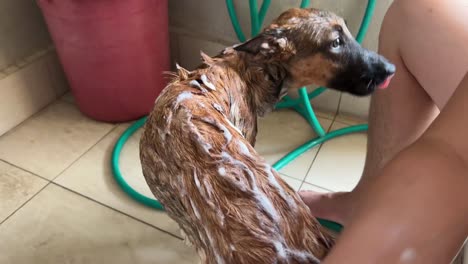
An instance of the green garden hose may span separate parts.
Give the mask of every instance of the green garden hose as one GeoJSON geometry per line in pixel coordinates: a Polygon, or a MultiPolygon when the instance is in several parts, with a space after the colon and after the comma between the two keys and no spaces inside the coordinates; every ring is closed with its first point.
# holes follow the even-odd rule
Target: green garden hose
{"type": "Polygon", "coordinates": [[[118,140],[115,145],[113,151],[111,161],[112,170],[115,178],[117,182],[120,186],[124,192],[137,201],[147,206],[154,208],[158,210],[164,210],[163,206],[156,200],[143,195],[138,192],[129,185],[126,181],[120,170],[119,164],[119,160],[123,147],[130,137],[139,129],[145,124],[147,117],[143,117],[137,121],[127,128],[118,140]]]}
{"type": "MultiPolygon", "coordinates": [[[[305,143],[285,156],[272,166],[278,171],[297,157],[313,147],[333,138],[348,134],[367,130],[367,125],[362,125],[352,126],[326,133],[320,124],[310,104],[310,100],[324,92],[326,88],[320,87],[308,94],[305,87],[299,90],[299,98],[293,99],[287,96],[276,107],[277,109],[284,108],[293,108],[306,119],[319,136],[305,143]]],[[[120,155],[124,145],[133,134],[145,124],[147,117],[143,117],[135,122],[125,130],[116,143],[113,150],[111,161],[112,170],[116,181],[125,193],[138,202],[144,205],[163,212],[164,208],[161,203],[156,200],[143,195],[131,187],[126,181],[120,170],[119,163],[120,155]]],[[[259,33],[271,2],[271,0],[264,0],[258,13],[257,0],[249,0],[250,13],[251,19],[251,32],[253,37],[259,33]]],[[[369,0],[366,9],[356,40],[361,43],[368,29],[375,8],[376,0],[369,0]]],[[[226,4],[233,28],[239,40],[244,43],[246,38],[239,24],[232,0],[226,0],[226,4]]],[[[323,219],[317,219],[322,225],[336,232],[340,232],[342,228],[340,224],[323,219]]],[[[300,7],[305,8],[310,5],[310,0],[302,0],[300,7]]]]}

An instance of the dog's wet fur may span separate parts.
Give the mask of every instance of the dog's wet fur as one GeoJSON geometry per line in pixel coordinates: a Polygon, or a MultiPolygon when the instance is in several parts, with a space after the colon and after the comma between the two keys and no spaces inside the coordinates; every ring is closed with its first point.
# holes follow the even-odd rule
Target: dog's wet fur
{"type": "Polygon", "coordinates": [[[267,114],[289,90],[312,84],[323,86],[361,96],[370,94],[395,72],[395,67],[381,56],[363,48],[353,39],[342,18],[329,12],[312,9],[291,9],[285,12],[256,37],[239,45],[227,48],[213,58],[202,54],[203,64],[191,72],[179,66],[172,81],[159,96],[148,118],[140,144],[140,155],[144,176],[153,194],[164,206],[169,216],[177,222],[189,240],[195,247],[203,263],[319,263],[327,254],[334,243],[334,237],[317,222],[301,199],[254,149],[257,126],[257,116],[267,114]]]}

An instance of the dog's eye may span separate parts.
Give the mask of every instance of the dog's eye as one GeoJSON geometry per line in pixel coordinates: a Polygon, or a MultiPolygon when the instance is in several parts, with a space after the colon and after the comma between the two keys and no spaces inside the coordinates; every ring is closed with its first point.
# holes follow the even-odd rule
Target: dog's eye
{"type": "Polygon", "coordinates": [[[331,45],[332,48],[335,49],[339,48],[342,44],[342,42],[341,38],[338,38],[334,40],[331,45]]]}

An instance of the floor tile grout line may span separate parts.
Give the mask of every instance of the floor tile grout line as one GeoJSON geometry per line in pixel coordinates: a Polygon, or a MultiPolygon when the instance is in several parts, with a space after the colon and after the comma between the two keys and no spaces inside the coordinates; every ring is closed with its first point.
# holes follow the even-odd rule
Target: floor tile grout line
{"type": "MultiPolygon", "coordinates": [[[[311,185],[315,187],[326,191],[332,192],[334,191],[327,188],[306,182],[303,182],[303,184],[301,182],[301,184],[298,191],[300,191],[300,189],[303,185],[304,184],[306,184],[311,185]]],[[[280,175],[288,178],[291,179],[299,181],[298,179],[290,176],[289,175],[280,173],[280,175]]]]}
{"type": "Polygon", "coordinates": [[[0,225],[4,223],[8,219],[24,206],[49,185],[52,184],[60,187],[69,191],[101,205],[120,213],[140,222],[152,227],[160,231],[170,235],[178,239],[182,240],[182,238],[176,235],[164,230],[144,221],[103,203],[82,194],[57,183],[53,181],[59,176],[91,149],[97,144],[102,141],[104,137],[113,132],[118,126],[117,124],[116,127],[111,129],[108,133],[98,140],[99,141],[95,144],[88,150],[79,157],[71,164],[52,180],[48,179],[33,172],[27,170],[9,162],[2,159],[0,161],[2,161],[9,165],[26,172],[41,179],[46,181],[47,183],[31,197],[9,215],[2,221],[1,220],[0,225]]]}
{"type": "Polygon", "coordinates": [[[280,171],[276,171],[281,175],[286,176],[289,178],[296,179],[294,180],[301,181],[301,179],[299,178],[297,178],[286,173],[280,171]]]}
{"type": "Polygon", "coordinates": [[[318,156],[321,149],[323,145],[323,143],[319,145],[316,153],[313,158],[311,164],[310,162],[309,168],[308,168],[306,173],[305,174],[304,178],[302,179],[301,184],[299,188],[300,189],[301,189],[314,163],[317,158],[317,156],[318,156]]]}
{"type": "Polygon", "coordinates": [[[367,124],[367,121],[363,119],[362,120],[357,118],[356,119],[352,119],[348,120],[345,118],[347,118],[346,116],[338,115],[335,120],[336,122],[347,126],[351,126],[363,124],[367,124]]]}
{"type": "Polygon", "coordinates": [[[67,170],[71,167],[77,162],[86,154],[90,151],[103,140],[109,135],[116,130],[119,126],[120,125],[115,124],[111,124],[115,127],[113,127],[106,133],[101,137],[91,146],[87,149],[74,160],[49,181],[53,182],[67,170]]]}
{"type": "Polygon", "coordinates": [[[282,173],[279,172],[280,176],[283,176],[288,178],[291,179],[295,180],[300,181],[300,180],[289,175],[282,173]]]}
{"type": "Polygon", "coordinates": [[[4,223],[20,210],[33,199],[40,193],[48,186],[52,183],[49,180],[44,186],[28,199],[17,208],[3,220],[0,223],[1,226],[4,223]]]}
{"type": "Polygon", "coordinates": [[[24,171],[40,178],[49,182],[53,182],[55,180],[68,169],[73,165],[86,154],[98,144],[106,137],[113,132],[119,127],[119,124],[111,124],[115,127],[113,127],[101,137],[91,146],[87,149],[81,154],[73,161],[55,176],[51,179],[49,179],[43,176],[29,170],[20,166],[10,162],[4,159],[0,159],[0,161],[2,161],[11,166],[15,167],[24,171]]]}
{"type": "Polygon", "coordinates": [[[113,124],[114,126],[94,143],[94,144],[87,149],[68,165],[55,176],[51,179],[49,179],[44,176],[42,176],[25,168],[20,167],[20,166],[10,162],[4,159],[0,159],[0,161],[2,161],[12,166],[17,168],[34,175],[47,181],[53,182],[55,180],[80,159],[99,143],[106,137],[119,127],[119,125],[117,124],[113,124]]]}
{"type": "Polygon", "coordinates": [[[319,119],[325,119],[331,121],[334,119],[334,115],[333,113],[327,114],[326,112],[322,112],[316,111],[315,114],[316,112],[316,117],[319,119]]]}
{"type": "Polygon", "coordinates": [[[340,92],[340,94],[337,107],[334,118],[333,120],[335,121],[340,112],[341,108],[341,104],[343,95],[343,92],[340,92]]]}
{"type": "MultiPolygon", "coordinates": [[[[311,164],[310,164],[304,177],[302,180],[301,184],[299,188],[299,190],[300,190],[305,182],[306,179],[309,173],[319,154],[321,149],[325,142],[324,142],[320,144],[317,150],[317,152],[312,160],[311,164]]],[[[331,122],[331,123],[328,129],[327,128],[327,132],[328,134],[331,130],[336,120],[336,114],[332,121],[331,122]]]]}
{"type": "MultiPolygon", "coordinates": [[[[310,185],[323,190],[331,192],[335,192],[335,191],[321,186],[314,184],[306,182],[302,183],[305,184],[310,185]]],[[[302,185],[301,186],[302,188],[302,185]]]]}
{"type": "MultiPolygon", "coordinates": [[[[44,186],[22,204],[3,220],[0,222],[0,226],[18,211],[22,208],[46,188],[51,184],[58,186],[69,191],[94,202],[112,210],[122,214],[139,222],[147,225],[182,241],[182,238],[165,230],[164,230],[144,221],[112,207],[72,190],[65,187],[55,182],[54,181],[68,169],[72,166],[86,154],[98,144],[106,137],[113,132],[118,128],[120,124],[112,124],[113,126],[110,130],[101,137],[91,146],[87,149],[72,162],[61,171],[57,175],[51,179],[46,178],[38,174],[21,167],[8,161],[1,159],[0,160],[11,166],[24,171],[32,175],[42,179],[47,182],[44,186]]],[[[60,102],[76,106],[75,104],[62,99],[63,95],[62,95],[46,105],[42,108],[19,124],[8,131],[3,135],[6,135],[14,131],[18,127],[30,119],[34,118],[41,113],[48,107],[56,103],[60,102]]]]}
{"type": "Polygon", "coordinates": [[[359,125],[359,123],[353,123],[349,122],[349,123],[341,121],[342,120],[335,120],[334,122],[335,124],[339,124],[345,126],[345,127],[359,125]]]}
{"type": "Polygon", "coordinates": [[[48,186],[53,185],[63,189],[88,200],[98,204],[111,210],[126,216],[136,221],[146,225],[175,238],[180,240],[184,240],[182,238],[178,236],[160,228],[153,225],[133,216],[119,210],[89,197],[68,188],[59,184],[52,182],[48,182],[32,196],[23,203],[3,220],[0,223],[1,226],[3,224],[14,215],[33,199],[40,193],[45,190],[48,186]]]}
{"type": "Polygon", "coordinates": [[[145,221],[113,207],[104,203],[94,199],[81,193],[55,182],[49,182],[53,185],[58,187],[75,194],[81,197],[91,201],[98,204],[111,210],[119,213],[139,222],[171,236],[180,240],[184,239],[168,231],[161,229],[161,228],[149,223],[145,221]]]}
{"type": "Polygon", "coordinates": [[[51,180],[44,177],[27,169],[21,167],[17,165],[3,159],[0,159],[0,161],[5,163],[13,167],[21,170],[32,175],[48,182],[51,182],[51,180]]]}
{"type": "MultiPolygon", "coordinates": [[[[109,123],[105,123],[113,125],[113,126],[110,130],[97,140],[98,141],[87,149],[67,166],[55,176],[51,180],[45,177],[21,167],[8,161],[4,159],[0,159],[2,161],[8,164],[24,171],[30,173],[47,181],[53,181],[62,174],[80,159],[100,142],[107,136],[112,132],[119,127],[119,124],[109,123]]],[[[76,108],[76,105],[61,99],[62,95],[46,105],[35,113],[12,128],[2,135],[0,135],[0,139],[12,133],[19,127],[25,123],[29,120],[34,118],[43,112],[47,108],[55,104],[60,102],[75,106],[76,108]]]]}
{"type": "MultiPolygon", "coordinates": [[[[328,129],[327,128],[327,132],[329,132],[332,126],[335,121],[336,117],[336,115],[333,115],[331,119],[329,116],[329,115],[324,114],[323,116],[319,114],[317,114],[317,118],[318,117],[322,119],[325,119],[329,121],[331,121],[331,123],[328,129]]],[[[280,171],[277,172],[283,175],[287,176],[291,178],[298,179],[296,180],[302,181],[300,187],[301,187],[304,180],[307,175],[307,172],[305,175],[303,179],[301,180],[287,174],[280,171]]],[[[311,164],[310,163],[309,168],[308,171],[310,169],[322,145],[321,143],[320,146],[318,148],[317,153],[314,157],[311,164]]],[[[292,109],[291,111],[293,111],[292,109]]]]}

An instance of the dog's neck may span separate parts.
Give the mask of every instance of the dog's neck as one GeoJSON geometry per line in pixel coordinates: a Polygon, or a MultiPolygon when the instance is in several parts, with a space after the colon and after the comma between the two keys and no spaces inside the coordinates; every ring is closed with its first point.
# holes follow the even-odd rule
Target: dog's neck
{"type": "Polygon", "coordinates": [[[286,71],[281,64],[272,62],[267,62],[244,52],[228,52],[224,51],[222,55],[214,60],[219,59],[218,65],[222,68],[222,72],[227,75],[227,78],[221,78],[224,90],[224,98],[221,100],[226,100],[229,102],[227,106],[228,118],[243,134],[254,147],[257,130],[257,116],[263,116],[274,109],[275,106],[278,102],[287,92],[287,76],[286,71]]]}
{"type": "Polygon", "coordinates": [[[204,83],[204,79],[214,86],[210,89],[206,89],[205,95],[210,97],[217,110],[223,113],[230,122],[239,129],[248,140],[253,144],[255,141],[257,116],[262,116],[274,109],[275,105],[287,91],[287,72],[281,64],[270,61],[266,61],[246,53],[236,51],[232,48],[213,58],[202,53],[203,63],[197,70],[190,72],[180,67],[177,80],[189,83],[194,80],[199,83],[204,83]]]}
{"type": "Polygon", "coordinates": [[[252,113],[259,116],[263,116],[267,113],[273,110],[276,104],[282,97],[286,95],[288,88],[287,75],[287,71],[281,63],[273,61],[267,61],[243,52],[239,52],[231,50],[225,50],[221,56],[225,65],[237,73],[237,77],[243,85],[240,86],[226,87],[231,94],[235,92],[248,98],[246,105],[252,113]]]}

